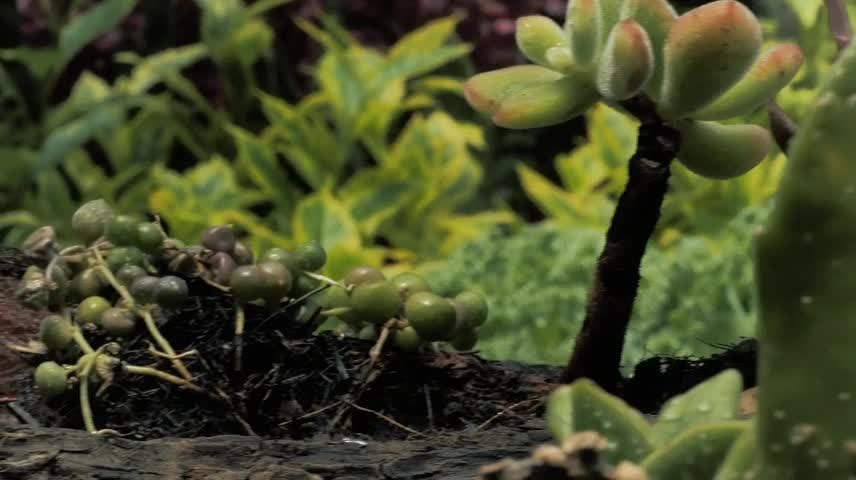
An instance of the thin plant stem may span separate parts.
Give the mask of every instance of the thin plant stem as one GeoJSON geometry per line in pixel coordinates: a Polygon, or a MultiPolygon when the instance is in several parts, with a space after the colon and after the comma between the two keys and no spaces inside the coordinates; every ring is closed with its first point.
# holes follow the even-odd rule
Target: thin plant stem
{"type": "Polygon", "coordinates": [[[125,364],[124,363],[123,369],[127,372],[132,374],[150,376],[181,386],[193,391],[201,393],[205,391],[202,388],[195,384],[182,378],[170,374],[154,368],[125,364]]]}
{"type": "Polygon", "coordinates": [[[96,247],[92,249],[97,260],[99,269],[111,285],[125,301],[129,309],[142,318],[151,336],[165,353],[171,357],[171,361],[173,365],[185,380],[190,380],[194,377],[185,366],[167,339],[162,335],[153,319],[149,310],[138,306],[133,297],[128,291],[115,277],[106,265],[104,261],[103,257],[96,247]]]}
{"type": "Polygon", "coordinates": [[[77,344],[85,354],[95,353],[95,351],[88,342],[82,334],[81,329],[76,325],[74,325],[72,333],[72,337],[77,344]]]}
{"type": "Polygon", "coordinates": [[[83,419],[84,425],[88,433],[94,434],[98,431],[95,426],[89,396],[89,376],[96,361],[104,346],[98,348],[98,350],[94,351],[90,357],[84,363],[82,369],[79,373],[79,398],[81,410],[81,414],[83,419]]]}
{"type": "Polygon", "coordinates": [[[245,329],[246,317],[244,309],[237,301],[235,304],[235,333],[234,337],[235,355],[235,371],[242,371],[243,343],[243,336],[245,329]]]}

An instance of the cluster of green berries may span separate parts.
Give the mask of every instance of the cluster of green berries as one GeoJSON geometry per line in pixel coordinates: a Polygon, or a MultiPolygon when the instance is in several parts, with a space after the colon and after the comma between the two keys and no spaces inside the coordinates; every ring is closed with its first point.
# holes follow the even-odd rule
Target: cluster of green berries
{"type": "Polygon", "coordinates": [[[357,267],[346,274],[340,286],[333,286],[327,289],[321,302],[326,311],[343,321],[357,337],[369,340],[377,338],[380,328],[392,324],[394,345],[402,350],[413,351],[430,342],[447,342],[457,350],[468,350],[474,347],[478,339],[477,330],[487,319],[488,307],[483,296],[475,292],[465,291],[452,298],[443,297],[433,292],[426,279],[414,273],[406,272],[387,279],[382,272],[370,267],[357,267]]]}
{"type": "MultiPolygon", "coordinates": [[[[115,213],[103,199],[83,204],[72,216],[72,231],[81,244],[65,247],[59,246],[50,227],[43,227],[26,241],[24,250],[31,254],[38,249],[48,263],[46,267],[31,266],[23,276],[17,293],[19,300],[30,308],[49,311],[42,322],[39,337],[53,360],[41,363],[35,371],[36,386],[47,398],[63,392],[68,384],[70,373],[77,371],[88,354],[81,353],[82,331],[102,331],[114,344],[135,335],[142,317],[151,331],[151,311],[179,308],[188,299],[188,286],[180,276],[197,276],[229,293],[239,305],[254,304],[276,309],[284,300],[297,303],[301,298],[321,307],[325,316],[339,318],[350,328],[353,335],[366,339],[377,339],[383,326],[392,329],[392,344],[409,352],[431,342],[447,342],[458,350],[470,350],[478,340],[477,330],[487,319],[487,304],[480,294],[465,291],[451,299],[434,294],[425,279],[413,273],[403,273],[389,279],[373,267],[356,267],[338,282],[318,274],[327,261],[327,253],[315,240],[297,245],[293,249],[271,248],[256,257],[229,226],[212,226],[202,232],[199,245],[186,246],[181,240],[168,237],[159,223],[115,213]],[[76,360],[76,366],[64,366],[56,361],[76,360]]],[[[112,361],[116,358],[101,354],[94,363],[112,361]]],[[[244,329],[236,317],[236,337],[244,329]]],[[[108,366],[102,366],[102,377],[106,379],[108,366]]]]}

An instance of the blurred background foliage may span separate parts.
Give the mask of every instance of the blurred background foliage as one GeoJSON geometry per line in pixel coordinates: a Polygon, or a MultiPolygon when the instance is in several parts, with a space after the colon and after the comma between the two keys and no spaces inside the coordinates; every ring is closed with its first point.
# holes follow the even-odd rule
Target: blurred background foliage
{"type": "MultiPolygon", "coordinates": [[[[173,235],[191,242],[206,225],[232,223],[253,247],[287,246],[317,238],[329,251],[328,275],[339,276],[353,266],[368,264],[393,272],[413,269],[426,273],[439,291],[478,288],[490,298],[492,314],[478,346],[488,357],[543,362],[563,362],[582,317],[591,274],[615,202],[626,180],[625,163],[635,146],[636,122],[602,106],[563,125],[532,131],[500,130],[473,113],[461,96],[462,81],[475,72],[523,62],[514,45],[514,18],[539,12],[561,20],[566,1],[454,0],[61,0],[18,0],[0,5],[0,239],[15,246],[39,225],[52,224],[63,235],[76,204],[103,197],[126,213],[162,215],[173,235]]],[[[644,264],[644,277],[625,358],[628,367],[647,354],[702,354],[755,330],[751,262],[752,238],[773,199],[786,157],[776,151],[752,173],[730,182],[701,179],[676,164],[661,221],[644,264]]],[[[761,17],[768,41],[794,40],[803,48],[807,61],[796,80],[779,95],[778,102],[797,122],[805,114],[819,79],[835,56],[821,0],[744,1],[761,17]]],[[[706,2],[684,0],[673,2],[681,11],[706,2]]],[[[765,111],[737,121],[767,122],[765,111]]]]}

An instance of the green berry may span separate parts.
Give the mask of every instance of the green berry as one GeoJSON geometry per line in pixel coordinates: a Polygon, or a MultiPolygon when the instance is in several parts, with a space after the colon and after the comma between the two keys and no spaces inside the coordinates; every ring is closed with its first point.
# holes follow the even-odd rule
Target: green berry
{"type": "Polygon", "coordinates": [[[116,278],[119,282],[121,284],[126,287],[130,287],[136,279],[143,277],[148,275],[145,269],[137,265],[129,264],[121,267],[116,274],[116,278]]]}
{"type": "Polygon", "coordinates": [[[97,296],[105,286],[106,282],[101,273],[96,268],[87,268],[74,277],[71,284],[71,287],[74,293],[81,299],[93,296],[97,296]]]}
{"type": "Polygon", "coordinates": [[[296,279],[289,294],[290,297],[295,298],[299,298],[315,290],[319,285],[319,281],[302,274],[299,274],[296,279]]]}
{"type": "Polygon", "coordinates": [[[409,323],[416,331],[420,337],[427,341],[440,341],[449,339],[454,328],[457,314],[454,305],[447,299],[429,292],[421,292],[411,295],[405,305],[405,314],[409,323]]]}
{"type": "Polygon", "coordinates": [[[160,227],[154,223],[148,222],[144,222],[137,225],[136,230],[136,238],[135,245],[145,252],[153,254],[158,252],[163,248],[165,237],[160,227]]]}
{"type": "Polygon", "coordinates": [[[137,242],[137,229],[139,222],[131,216],[127,215],[114,215],[107,223],[105,229],[105,236],[112,244],[117,246],[121,245],[124,246],[135,245],[137,242]]]}
{"type": "Polygon", "coordinates": [[[101,325],[108,334],[118,337],[128,337],[133,333],[136,327],[136,319],[133,313],[127,309],[114,307],[107,310],[103,313],[101,320],[101,325]]]}
{"type": "Polygon", "coordinates": [[[49,399],[50,398],[60,395],[66,391],[67,387],[67,370],[56,362],[52,361],[47,361],[39,364],[34,373],[35,384],[40,394],[49,399]]]}
{"type": "Polygon", "coordinates": [[[324,248],[316,241],[311,241],[297,245],[294,253],[298,258],[304,271],[316,271],[322,268],[326,262],[327,257],[324,248]]]}
{"type": "Polygon", "coordinates": [[[160,278],[154,289],[154,297],[157,304],[164,308],[172,309],[177,308],[183,304],[188,299],[188,288],[186,282],[181,278],[174,276],[166,276],[160,278]]]}
{"type": "Polygon", "coordinates": [[[451,346],[459,351],[464,351],[471,350],[476,345],[478,338],[476,330],[471,328],[464,328],[456,333],[450,341],[451,346]]]}
{"type": "Polygon", "coordinates": [[[484,324],[488,315],[488,306],[484,296],[476,292],[470,291],[465,291],[458,294],[454,299],[454,301],[464,313],[464,317],[468,326],[472,329],[476,328],[484,324]]]}
{"type": "Polygon", "coordinates": [[[230,252],[236,247],[236,238],[232,229],[227,226],[214,226],[206,229],[201,236],[201,244],[207,249],[220,252],[230,252]]]}
{"type": "Polygon", "coordinates": [[[49,350],[56,351],[66,347],[73,342],[73,336],[74,326],[65,318],[58,315],[48,315],[42,321],[40,327],[40,340],[49,350]]]}
{"type": "Polygon", "coordinates": [[[356,336],[360,339],[364,340],[373,341],[377,339],[379,335],[378,328],[374,325],[366,325],[359,329],[356,336]]]}
{"type": "Polygon", "coordinates": [[[106,259],[107,267],[113,272],[117,272],[122,267],[126,265],[134,265],[141,266],[145,265],[146,257],[144,253],[137,247],[115,247],[109,252],[106,259]]]}
{"type": "Polygon", "coordinates": [[[344,284],[348,286],[355,285],[359,285],[365,283],[382,281],[386,279],[383,273],[376,269],[368,266],[360,266],[351,270],[345,275],[344,284]]]}
{"type": "Polygon", "coordinates": [[[393,338],[394,345],[400,349],[406,351],[416,351],[422,343],[422,341],[415,329],[409,326],[396,331],[393,338]]]}
{"type": "Polygon", "coordinates": [[[134,280],[129,289],[129,292],[136,302],[143,305],[152,304],[156,302],[155,297],[155,292],[160,280],[158,277],[147,275],[146,276],[140,277],[134,280]]]}
{"type": "Polygon", "coordinates": [[[405,300],[415,293],[422,292],[431,292],[431,288],[427,281],[422,277],[414,273],[406,272],[395,276],[389,281],[398,288],[403,299],[405,300]]]}
{"type": "Polygon", "coordinates": [[[350,294],[350,303],[356,317],[365,322],[379,324],[383,324],[388,320],[400,314],[402,306],[402,300],[397,288],[387,281],[375,281],[375,282],[359,284],[350,294]]]}
{"type": "Polygon", "coordinates": [[[244,265],[236,268],[231,274],[229,283],[231,291],[236,300],[242,303],[248,303],[263,297],[263,291],[261,273],[255,265],[244,265]]]}
{"type": "MultiPolygon", "coordinates": [[[[350,299],[348,291],[341,287],[333,285],[322,292],[319,304],[326,310],[346,308],[351,308],[350,299]]],[[[355,328],[361,324],[360,320],[351,309],[344,313],[336,315],[338,319],[355,328]]]]}
{"type": "Polygon", "coordinates": [[[210,266],[210,270],[213,275],[213,281],[222,285],[228,285],[231,276],[237,265],[236,261],[234,259],[230,254],[223,252],[216,252],[208,261],[210,266]]]}
{"type": "Polygon", "coordinates": [[[236,242],[235,246],[232,252],[232,256],[238,265],[248,265],[253,263],[253,253],[244,243],[240,242],[236,242]]]}
{"type": "Polygon", "coordinates": [[[91,243],[104,235],[106,225],[113,216],[112,208],[102,199],[98,199],[86,203],[77,209],[72,217],[71,224],[73,233],[86,243],[91,243]]]}
{"type": "Polygon", "coordinates": [[[289,271],[296,274],[303,271],[303,264],[300,257],[294,253],[277,247],[273,247],[265,252],[262,256],[259,257],[259,263],[276,262],[285,266],[289,271]]]}
{"type": "Polygon", "coordinates": [[[293,276],[285,265],[277,262],[265,262],[257,265],[262,283],[262,288],[263,292],[262,296],[269,305],[278,303],[283,297],[287,296],[293,285],[293,276]]]}
{"type": "Polygon", "coordinates": [[[101,317],[104,312],[111,307],[110,302],[104,298],[99,296],[93,296],[85,299],[77,306],[77,318],[79,323],[84,324],[100,324],[101,317]]]}

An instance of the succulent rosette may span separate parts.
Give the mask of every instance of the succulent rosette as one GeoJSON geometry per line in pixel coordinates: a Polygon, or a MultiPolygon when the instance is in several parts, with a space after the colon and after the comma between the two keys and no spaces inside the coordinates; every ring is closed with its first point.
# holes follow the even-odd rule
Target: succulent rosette
{"type": "Polygon", "coordinates": [[[655,103],[659,117],[681,132],[682,140],[678,160],[693,172],[709,178],[722,179],[737,177],[749,171],[765,158],[771,147],[770,133],[760,126],[727,124],[719,122],[749,113],[766,104],[795,76],[803,62],[802,52],[796,44],[783,43],[762,47],[762,30],[758,20],[748,8],[734,0],[720,0],[700,6],[679,16],[667,0],[569,0],[564,28],[546,16],[524,16],[517,21],[516,37],[519,50],[535,64],[513,66],[476,75],[467,82],[465,89],[466,98],[475,109],[490,116],[496,125],[512,129],[530,129],[557,124],[580,115],[600,100],[621,111],[621,102],[643,95],[655,103]]]}

